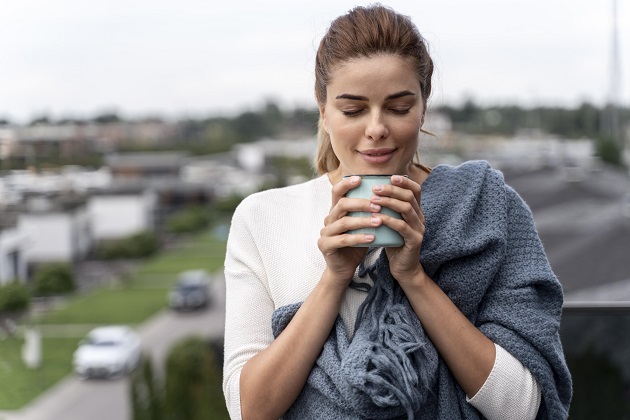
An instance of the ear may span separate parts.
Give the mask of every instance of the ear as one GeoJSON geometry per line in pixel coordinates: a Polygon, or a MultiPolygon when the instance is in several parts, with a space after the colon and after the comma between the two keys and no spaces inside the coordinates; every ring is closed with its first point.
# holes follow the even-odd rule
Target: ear
{"type": "Polygon", "coordinates": [[[328,124],[326,118],[325,110],[325,106],[323,105],[319,105],[318,104],[321,123],[322,128],[328,133],[328,124]]]}

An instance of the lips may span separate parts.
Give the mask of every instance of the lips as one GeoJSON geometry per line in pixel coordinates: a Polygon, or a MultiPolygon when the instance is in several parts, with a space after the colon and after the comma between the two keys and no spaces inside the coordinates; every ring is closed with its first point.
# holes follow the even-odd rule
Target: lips
{"type": "Polygon", "coordinates": [[[364,159],[370,163],[384,163],[388,161],[393,155],[395,149],[389,148],[382,148],[380,149],[371,149],[360,151],[359,152],[364,159]]]}

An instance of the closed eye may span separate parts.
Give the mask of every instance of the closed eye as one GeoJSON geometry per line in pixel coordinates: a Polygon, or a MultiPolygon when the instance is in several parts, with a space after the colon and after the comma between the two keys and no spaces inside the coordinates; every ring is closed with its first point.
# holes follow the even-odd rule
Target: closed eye
{"type": "Polygon", "coordinates": [[[350,117],[359,115],[362,111],[361,109],[357,110],[344,110],[340,111],[342,112],[344,116],[348,116],[350,117]]]}
{"type": "Polygon", "coordinates": [[[410,108],[401,108],[403,109],[397,108],[392,108],[391,111],[392,112],[395,114],[400,115],[404,115],[409,113],[410,112],[410,108]]]}

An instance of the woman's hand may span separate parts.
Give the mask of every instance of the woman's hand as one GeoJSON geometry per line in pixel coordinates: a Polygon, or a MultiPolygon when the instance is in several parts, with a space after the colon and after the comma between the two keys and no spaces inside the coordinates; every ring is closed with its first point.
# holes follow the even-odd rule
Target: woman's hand
{"type": "Polygon", "coordinates": [[[366,199],[351,198],[345,197],[346,193],[360,184],[361,180],[360,176],[353,176],[348,178],[344,178],[332,188],[332,207],[324,222],[324,227],[321,231],[318,246],[325,259],[330,276],[347,286],[350,282],[358,266],[367,253],[367,247],[353,247],[354,245],[371,243],[374,239],[374,235],[365,234],[354,234],[346,233],[350,230],[377,226],[382,223],[381,219],[376,217],[349,217],[348,212],[361,212],[374,213],[380,211],[381,206],[366,199]]]}
{"type": "Polygon", "coordinates": [[[421,199],[421,186],[409,178],[397,175],[391,177],[392,185],[374,186],[373,191],[375,195],[371,198],[371,202],[388,208],[401,214],[402,220],[394,218],[384,214],[373,215],[380,218],[385,225],[400,233],[404,240],[404,245],[400,247],[389,247],[385,249],[389,260],[390,270],[394,278],[400,283],[416,278],[424,277],[424,271],[419,261],[420,252],[425,232],[425,219],[420,205],[421,199]]]}

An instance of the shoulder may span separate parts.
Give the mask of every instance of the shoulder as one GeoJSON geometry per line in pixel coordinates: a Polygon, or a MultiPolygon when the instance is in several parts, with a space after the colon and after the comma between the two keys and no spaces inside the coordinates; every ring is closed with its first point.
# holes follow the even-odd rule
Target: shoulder
{"type": "Polygon", "coordinates": [[[234,212],[234,219],[250,218],[257,214],[280,211],[305,205],[313,199],[329,195],[331,186],[326,175],[324,175],[299,184],[266,190],[252,194],[243,199],[234,212]]]}
{"type": "Polygon", "coordinates": [[[464,180],[468,183],[479,183],[489,181],[504,183],[504,178],[502,173],[498,170],[493,168],[488,161],[482,160],[470,160],[462,163],[456,166],[444,164],[440,164],[433,169],[431,175],[444,182],[458,180],[464,180]]]}
{"type": "Polygon", "coordinates": [[[423,193],[430,190],[437,195],[454,199],[458,197],[473,197],[501,195],[505,194],[505,181],[502,173],[491,166],[487,161],[481,160],[475,160],[473,161],[468,161],[456,166],[442,164],[435,167],[423,185],[423,193]]]}

